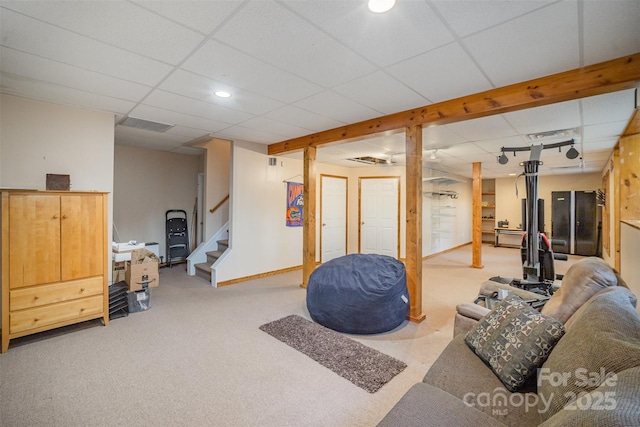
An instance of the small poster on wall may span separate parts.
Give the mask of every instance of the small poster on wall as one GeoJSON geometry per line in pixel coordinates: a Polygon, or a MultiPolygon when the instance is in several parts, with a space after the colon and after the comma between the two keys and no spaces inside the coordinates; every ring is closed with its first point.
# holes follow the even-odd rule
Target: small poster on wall
{"type": "Polygon", "coordinates": [[[295,182],[287,182],[287,199],[286,222],[286,226],[291,227],[301,227],[303,224],[303,184],[295,182]]]}

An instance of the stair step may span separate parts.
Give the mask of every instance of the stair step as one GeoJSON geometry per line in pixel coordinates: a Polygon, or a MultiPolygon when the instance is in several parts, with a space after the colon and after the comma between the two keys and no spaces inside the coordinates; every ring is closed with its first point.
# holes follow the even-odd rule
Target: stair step
{"type": "Polygon", "coordinates": [[[219,251],[208,251],[210,252],[206,252],[207,258],[207,263],[208,261],[211,265],[212,264],[221,256],[223,252],[219,251]]]}
{"type": "Polygon", "coordinates": [[[198,263],[194,265],[195,269],[196,276],[197,276],[206,280],[211,283],[211,271],[210,269],[211,265],[207,263],[198,263]]]}
{"type": "Polygon", "coordinates": [[[219,240],[217,241],[218,245],[218,249],[224,251],[224,249],[228,248],[229,242],[229,240],[227,239],[225,240],[219,240]]]}

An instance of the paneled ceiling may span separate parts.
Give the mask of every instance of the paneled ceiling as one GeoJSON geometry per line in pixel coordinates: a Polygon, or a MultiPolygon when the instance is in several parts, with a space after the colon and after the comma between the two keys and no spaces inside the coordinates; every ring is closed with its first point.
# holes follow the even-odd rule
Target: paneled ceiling
{"type": "MultiPolygon", "coordinates": [[[[115,144],[199,155],[192,142],[212,136],[268,144],[564,71],[640,52],[640,0],[509,1],[400,0],[391,11],[380,15],[369,11],[364,0],[133,1],[0,1],[0,86],[3,93],[115,114],[115,144]],[[127,127],[118,124],[128,116],[175,125],[164,133],[127,127]],[[231,93],[231,98],[219,98],[212,94],[219,89],[231,93]]],[[[495,162],[502,146],[529,146],[526,134],[572,128],[580,156],[572,161],[556,150],[544,150],[542,173],[599,172],[634,111],[634,90],[626,91],[425,129],[423,133],[425,167],[439,168],[464,176],[471,176],[471,162],[482,161],[484,177],[498,177],[521,171],[517,163],[528,156],[521,152],[505,166],[495,162]]],[[[348,157],[372,155],[403,164],[404,134],[394,134],[318,149],[318,160],[352,167],[364,164],[343,160],[348,157]]]]}

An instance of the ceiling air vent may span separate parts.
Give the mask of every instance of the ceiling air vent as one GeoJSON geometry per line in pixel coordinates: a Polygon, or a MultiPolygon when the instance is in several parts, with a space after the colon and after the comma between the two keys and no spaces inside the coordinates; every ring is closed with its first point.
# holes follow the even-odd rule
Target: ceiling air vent
{"type": "Polygon", "coordinates": [[[119,123],[120,125],[139,129],[157,132],[165,132],[175,126],[159,122],[156,122],[129,116],[121,122],[119,123]]]}
{"type": "Polygon", "coordinates": [[[529,134],[526,135],[526,139],[531,142],[543,142],[551,140],[564,139],[569,139],[579,135],[578,128],[569,128],[571,129],[566,129],[535,133],[529,134]]]}
{"type": "Polygon", "coordinates": [[[393,162],[389,159],[382,159],[370,156],[362,156],[364,157],[349,158],[345,160],[347,160],[366,164],[371,165],[388,165],[392,163],[393,162]]]}

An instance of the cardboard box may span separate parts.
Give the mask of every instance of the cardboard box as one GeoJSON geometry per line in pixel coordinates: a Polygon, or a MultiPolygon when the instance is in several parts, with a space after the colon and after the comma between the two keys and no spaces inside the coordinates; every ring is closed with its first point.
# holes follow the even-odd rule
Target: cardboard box
{"type": "Polygon", "coordinates": [[[120,262],[112,262],[112,283],[117,283],[123,281],[125,281],[125,274],[127,269],[127,265],[126,262],[122,261],[120,262]]]}
{"type": "Polygon", "coordinates": [[[125,273],[125,280],[127,283],[130,291],[135,291],[147,288],[155,287],[159,286],[159,275],[158,271],[159,261],[157,256],[148,250],[141,249],[133,251],[131,261],[127,262],[127,265],[125,273]]]}

